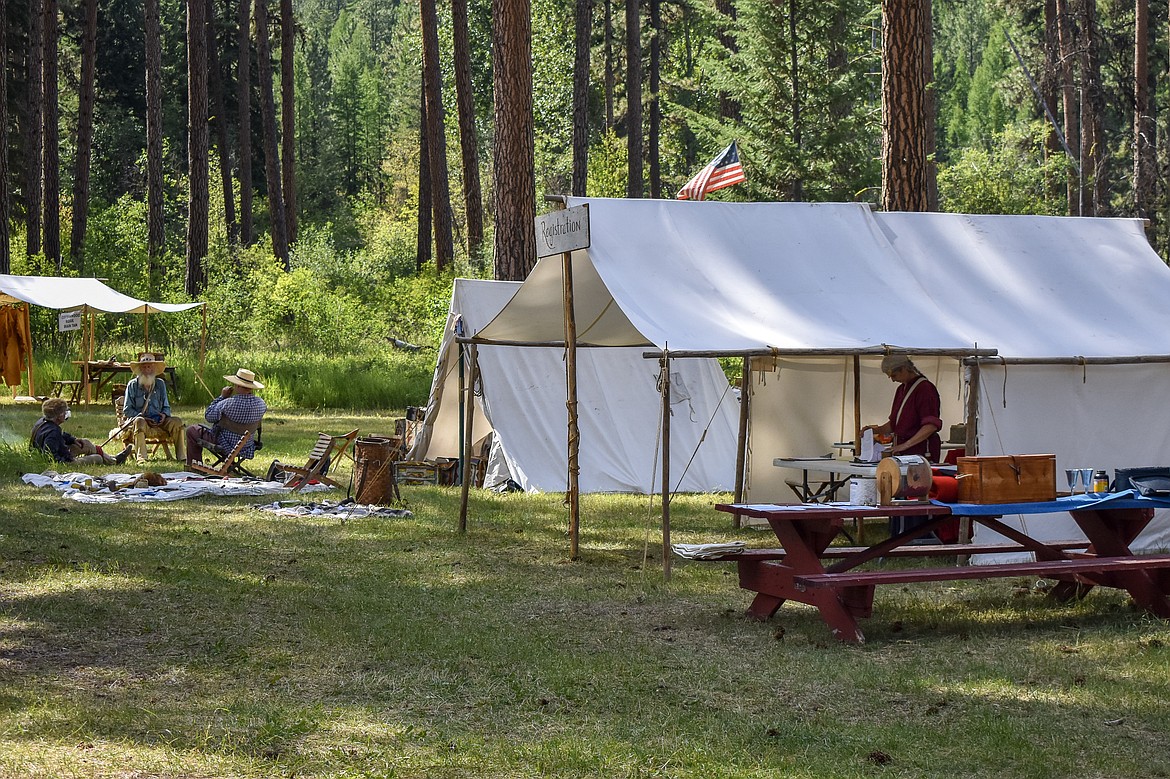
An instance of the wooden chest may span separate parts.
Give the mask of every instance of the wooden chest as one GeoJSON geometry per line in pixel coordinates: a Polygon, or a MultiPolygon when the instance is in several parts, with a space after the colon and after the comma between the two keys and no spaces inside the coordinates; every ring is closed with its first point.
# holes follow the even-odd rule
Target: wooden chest
{"type": "Polygon", "coordinates": [[[1020,455],[961,457],[957,458],[958,478],[958,499],[960,503],[989,504],[1051,501],[1056,499],[1056,477],[1055,454],[1029,454],[1020,455]]]}

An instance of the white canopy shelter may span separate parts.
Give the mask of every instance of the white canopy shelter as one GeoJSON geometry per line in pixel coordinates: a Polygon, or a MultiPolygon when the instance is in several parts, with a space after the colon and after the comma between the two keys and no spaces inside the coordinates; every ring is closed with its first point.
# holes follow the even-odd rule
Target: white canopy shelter
{"type": "MultiPolygon", "coordinates": [[[[481,381],[476,395],[472,434],[476,452],[489,434],[494,434],[486,487],[511,479],[527,491],[563,491],[567,482],[564,348],[556,347],[491,346],[477,349],[481,381]]],[[[656,380],[660,364],[643,358],[643,347],[582,350],[578,354],[578,384],[581,448],[580,489],[585,492],[654,492],[660,470],[659,395],[656,380]]],[[[717,360],[693,359],[672,362],[671,441],[679,461],[695,456],[683,473],[682,463],[675,469],[677,490],[696,492],[727,490],[734,484],[738,403],[717,360]]],[[[455,339],[456,327],[471,336],[495,317],[521,286],[518,282],[455,279],[448,318],[423,425],[409,456],[415,459],[461,456],[459,385],[460,346],[455,339]]]]}
{"type": "Polygon", "coordinates": [[[68,311],[79,310],[91,310],[109,313],[147,314],[164,312],[174,313],[205,305],[201,302],[174,304],[142,301],[118,292],[96,278],[78,278],[23,276],[0,274],[0,301],[11,302],[19,301],[46,308],[68,311]]]}
{"type": "MultiPolygon", "coordinates": [[[[153,313],[175,313],[198,307],[206,307],[204,302],[182,303],[164,303],[139,300],[117,291],[95,278],[47,277],[0,274],[0,304],[25,304],[25,326],[27,330],[28,305],[32,305],[62,311],[79,311],[89,316],[89,327],[82,340],[84,398],[89,403],[89,376],[88,363],[93,360],[93,313],[142,314],[144,319],[144,349],[150,350],[149,329],[149,315],[153,313]]],[[[29,394],[35,394],[30,352],[28,360],[29,394]]],[[[200,364],[202,368],[204,346],[206,338],[206,319],[204,319],[200,350],[200,364]]]]}
{"type": "MultiPolygon", "coordinates": [[[[862,204],[740,203],[568,198],[568,206],[589,203],[592,245],[572,256],[579,343],[645,347],[680,354],[753,354],[747,488],[751,500],[786,500],[785,473],[771,465],[774,456],[824,454],[835,441],[851,439],[859,424],[885,420],[893,390],[876,366],[884,353],[906,351],[939,386],[946,425],[970,419],[979,454],[1056,453],[1059,468],[1170,465],[1170,426],[1160,425],[1170,394],[1170,271],[1146,242],[1140,220],[873,212],[862,204]]],[[[475,338],[480,343],[556,342],[563,339],[560,262],[542,259],[514,298],[475,338]]],[[[1029,517],[1032,532],[1042,522],[1041,538],[1073,538],[1077,531],[1068,517],[1029,517]]],[[[1138,548],[1170,547],[1170,522],[1160,516],[1135,543],[1138,548]]]]}

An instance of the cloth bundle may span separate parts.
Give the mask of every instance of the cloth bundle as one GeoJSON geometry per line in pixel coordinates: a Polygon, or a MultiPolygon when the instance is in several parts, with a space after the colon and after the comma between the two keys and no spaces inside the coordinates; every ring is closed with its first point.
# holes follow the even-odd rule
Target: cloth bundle
{"type": "Polygon", "coordinates": [[[725,555],[739,552],[745,550],[746,544],[742,540],[724,543],[694,544],[674,544],[670,547],[677,556],[687,559],[705,560],[710,559],[716,559],[725,555]]]}

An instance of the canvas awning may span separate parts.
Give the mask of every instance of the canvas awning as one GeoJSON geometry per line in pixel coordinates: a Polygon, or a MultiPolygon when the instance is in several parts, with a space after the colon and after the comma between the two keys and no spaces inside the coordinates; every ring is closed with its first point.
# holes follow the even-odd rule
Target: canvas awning
{"type": "Polygon", "coordinates": [[[0,274],[0,302],[23,302],[46,308],[69,311],[78,310],[91,310],[109,313],[147,314],[152,313],[174,313],[206,305],[202,302],[176,304],[144,301],[129,296],[115,290],[96,278],[76,278],[27,276],[0,274]]]}

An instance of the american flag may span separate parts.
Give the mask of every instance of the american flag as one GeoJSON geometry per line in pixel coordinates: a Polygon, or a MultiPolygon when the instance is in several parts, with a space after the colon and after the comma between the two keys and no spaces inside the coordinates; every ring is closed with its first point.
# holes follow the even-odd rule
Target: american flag
{"type": "Polygon", "coordinates": [[[677,194],[677,199],[684,200],[691,199],[700,201],[704,200],[707,194],[745,181],[745,177],[739,156],[736,141],[734,141],[692,178],[677,194]]]}

